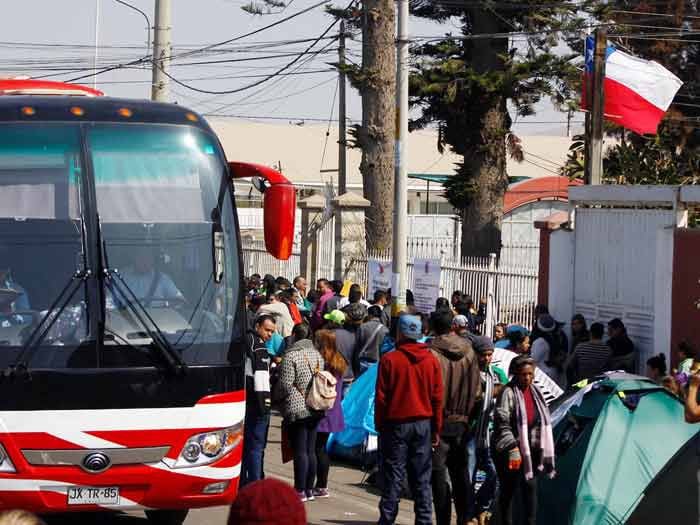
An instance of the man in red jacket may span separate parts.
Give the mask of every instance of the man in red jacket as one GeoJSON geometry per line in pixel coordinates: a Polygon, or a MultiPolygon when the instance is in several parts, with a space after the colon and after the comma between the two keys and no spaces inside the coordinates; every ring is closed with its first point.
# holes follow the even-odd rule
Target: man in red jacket
{"type": "Polygon", "coordinates": [[[404,315],[399,318],[396,350],[382,357],[379,365],[375,401],[375,426],[378,432],[384,482],[379,508],[380,514],[379,525],[394,524],[397,515],[402,485],[408,468],[414,503],[415,521],[416,525],[432,524],[431,464],[432,448],[438,445],[442,424],[442,410],[443,388],[440,366],[426,344],[415,342],[423,337],[421,320],[418,316],[404,315]]]}

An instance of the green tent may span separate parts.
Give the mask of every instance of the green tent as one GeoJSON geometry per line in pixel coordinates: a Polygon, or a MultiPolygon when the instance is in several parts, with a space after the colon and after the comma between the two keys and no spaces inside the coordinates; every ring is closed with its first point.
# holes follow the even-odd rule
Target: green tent
{"type": "MultiPolygon", "coordinates": [[[[681,477],[677,476],[687,465],[678,458],[689,457],[681,451],[697,449],[690,445],[700,430],[700,425],[685,424],[683,405],[679,399],[647,378],[614,372],[582,383],[553,403],[552,409],[558,475],[553,479],[539,478],[538,525],[583,525],[628,524],[635,513],[636,524],[648,521],[637,521],[641,512],[634,513],[636,508],[673,507],[676,501],[661,498],[681,477]]],[[[697,494],[697,486],[679,486],[678,490],[697,494]]],[[[697,502],[686,511],[694,514],[697,522],[697,502]]]]}

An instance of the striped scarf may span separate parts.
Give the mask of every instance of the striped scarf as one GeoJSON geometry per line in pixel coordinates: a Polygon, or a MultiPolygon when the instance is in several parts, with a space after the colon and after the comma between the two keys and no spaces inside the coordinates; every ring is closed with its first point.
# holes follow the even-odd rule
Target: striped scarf
{"type": "MultiPolygon", "coordinates": [[[[550,414],[543,396],[536,386],[530,385],[531,391],[539,417],[540,426],[539,455],[539,463],[537,467],[538,472],[544,472],[552,479],[555,474],[555,458],[553,434],[550,414]]],[[[519,387],[514,386],[513,390],[516,398],[516,416],[519,432],[518,440],[526,480],[534,479],[534,474],[529,439],[529,433],[524,396],[519,387]]]]}

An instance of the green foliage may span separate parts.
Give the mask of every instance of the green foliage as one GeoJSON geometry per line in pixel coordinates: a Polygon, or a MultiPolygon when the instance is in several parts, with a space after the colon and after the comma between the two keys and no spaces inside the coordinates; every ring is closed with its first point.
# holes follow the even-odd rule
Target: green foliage
{"type": "Polygon", "coordinates": [[[585,135],[575,135],[569,148],[565,165],[561,168],[561,174],[572,180],[583,180],[585,175],[584,171],[585,167],[584,163],[585,147],[585,135]]]}
{"type": "Polygon", "coordinates": [[[459,23],[461,30],[458,34],[447,33],[444,39],[417,45],[411,52],[416,56],[410,81],[411,104],[420,114],[411,123],[411,130],[436,123],[440,129],[438,148],[450,147],[454,152],[471,160],[457,166],[457,176],[452,178],[446,189],[446,196],[455,208],[464,210],[477,191],[489,192],[504,191],[507,184],[476,184],[480,171],[494,165],[505,165],[504,156],[507,148],[494,148],[494,143],[506,144],[509,154],[516,160],[522,160],[523,152],[517,137],[509,138],[511,123],[507,103],[513,107],[518,116],[532,115],[536,104],[547,97],[562,110],[569,109],[577,95],[579,52],[561,54],[561,48],[555,49],[563,39],[571,42],[572,48],[580,45],[582,27],[587,24],[586,14],[596,11],[597,5],[594,0],[563,2],[559,0],[457,2],[445,0],[414,0],[411,5],[413,14],[441,22],[459,23]],[[503,113],[501,119],[493,119],[493,110],[503,113]],[[508,33],[520,34],[516,40],[507,38],[508,33]]]}
{"type": "Polygon", "coordinates": [[[631,134],[608,152],[604,162],[605,182],[620,184],[700,184],[700,151],[697,146],[691,147],[681,145],[678,140],[682,134],[678,121],[665,120],[656,136],[642,136],[631,134]]]}

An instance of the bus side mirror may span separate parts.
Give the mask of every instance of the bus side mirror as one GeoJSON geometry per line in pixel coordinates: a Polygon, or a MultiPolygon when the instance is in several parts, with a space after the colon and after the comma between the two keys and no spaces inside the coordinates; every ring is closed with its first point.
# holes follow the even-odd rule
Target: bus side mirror
{"type": "Polygon", "coordinates": [[[291,256],[293,246],[296,205],[295,187],[279,172],[271,168],[256,164],[236,162],[228,162],[232,178],[248,178],[259,177],[268,182],[263,194],[264,214],[264,234],[266,250],[277,259],[286,260],[291,256]]]}

